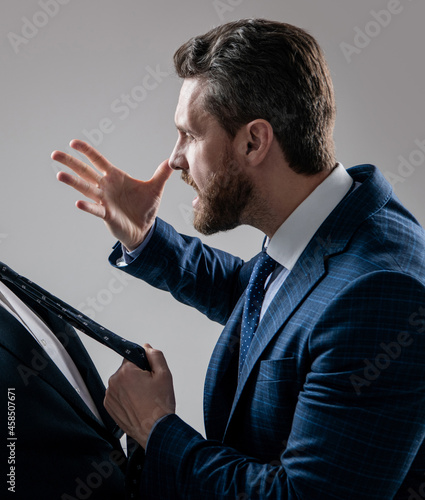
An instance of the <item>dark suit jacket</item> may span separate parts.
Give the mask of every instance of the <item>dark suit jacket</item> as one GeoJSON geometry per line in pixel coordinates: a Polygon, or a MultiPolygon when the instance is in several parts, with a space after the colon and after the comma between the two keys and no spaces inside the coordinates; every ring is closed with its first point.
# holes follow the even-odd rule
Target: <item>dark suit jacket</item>
{"type": "Polygon", "coordinates": [[[0,341],[2,440],[0,469],[2,480],[0,497],[27,500],[68,500],[81,499],[116,500],[124,498],[124,474],[126,460],[118,439],[113,433],[115,425],[103,406],[105,388],[86,350],[72,327],[24,296],[12,285],[5,283],[40,316],[61,341],[76,364],[95,402],[104,424],[100,423],[80,398],[64,376],[20,322],[0,306],[0,341]],[[6,425],[8,414],[8,388],[14,394],[15,416],[16,428],[8,429],[6,425]],[[7,490],[11,485],[6,483],[6,476],[15,465],[15,493],[7,490]],[[6,437],[10,437],[9,430],[15,431],[15,449],[6,448],[6,437]]]}
{"type": "MultiPolygon", "coordinates": [[[[425,498],[425,235],[419,224],[395,197],[389,184],[374,166],[362,165],[347,171],[361,185],[345,197],[317,231],[267,310],[253,340],[240,379],[237,372],[240,326],[245,291],[256,257],[248,262],[202,244],[199,239],[180,235],[160,219],[146,249],[137,259],[123,270],[173,294],[181,302],[193,306],[225,327],[213,353],[206,378],[204,400],[206,440],[174,414],[162,420],[153,431],[148,444],[140,492],[142,499],[203,499],[380,500],[425,498]]],[[[110,258],[114,264],[121,251],[116,247],[110,258]]]]}

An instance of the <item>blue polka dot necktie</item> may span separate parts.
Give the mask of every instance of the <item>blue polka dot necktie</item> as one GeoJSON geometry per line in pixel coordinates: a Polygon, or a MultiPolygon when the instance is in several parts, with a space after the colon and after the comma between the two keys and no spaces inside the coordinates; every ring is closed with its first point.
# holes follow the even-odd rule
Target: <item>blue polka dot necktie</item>
{"type": "Polygon", "coordinates": [[[241,373],[253,336],[258,326],[262,304],[265,294],[265,290],[264,286],[268,277],[275,269],[277,262],[273,259],[264,251],[260,255],[254,266],[247,288],[245,302],[243,312],[241,328],[240,356],[239,367],[239,372],[241,373]]]}
{"type": "Polygon", "coordinates": [[[146,357],[145,350],[137,344],[127,340],[110,331],[75,309],[24,277],[19,275],[9,267],[0,262],[0,279],[11,283],[16,286],[27,296],[43,307],[82,332],[118,353],[118,354],[132,362],[141,369],[151,371],[146,357]]]}

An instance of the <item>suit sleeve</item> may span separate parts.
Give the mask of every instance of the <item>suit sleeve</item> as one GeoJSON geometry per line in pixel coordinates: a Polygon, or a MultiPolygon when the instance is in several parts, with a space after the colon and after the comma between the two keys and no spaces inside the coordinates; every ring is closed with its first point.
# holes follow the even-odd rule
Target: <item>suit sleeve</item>
{"type": "Polygon", "coordinates": [[[199,239],[179,234],[169,225],[157,218],[155,230],[147,246],[140,255],[129,265],[122,267],[117,266],[117,261],[121,255],[121,247],[117,245],[109,258],[110,263],[119,269],[145,281],[155,287],[169,292],[179,301],[185,304],[196,308],[212,320],[225,324],[240,296],[248,283],[252,265],[251,261],[246,266],[241,259],[220,250],[211,248],[203,244],[199,239]]]}
{"type": "Polygon", "coordinates": [[[425,434],[425,295],[424,286],[413,278],[397,272],[378,271],[351,282],[329,305],[324,304],[320,320],[312,327],[307,354],[309,368],[300,392],[286,449],[272,463],[263,463],[217,441],[206,440],[175,415],[169,416],[156,427],[150,438],[142,480],[142,491],[146,498],[169,499],[282,499],[298,500],[341,499],[381,500],[394,498],[422,445],[425,434]]]}

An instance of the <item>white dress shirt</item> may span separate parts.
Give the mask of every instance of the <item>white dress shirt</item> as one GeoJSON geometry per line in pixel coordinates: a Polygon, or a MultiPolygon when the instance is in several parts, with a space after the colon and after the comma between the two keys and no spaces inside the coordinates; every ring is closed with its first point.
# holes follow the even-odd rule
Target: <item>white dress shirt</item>
{"type": "Polygon", "coordinates": [[[271,239],[267,239],[265,246],[267,252],[279,265],[266,283],[266,293],[264,298],[260,315],[260,321],[272,300],[312,238],[325,220],[348,192],[352,186],[353,180],[342,165],[339,162],[332,172],[325,179],[292,213],[280,227],[271,239]]]}
{"type": "Polygon", "coordinates": [[[3,307],[21,323],[33,337],[56,365],[65,377],[94,415],[101,421],[100,415],[85,383],[77,367],[68,353],[56,336],[40,318],[2,282],[0,282],[0,307],[3,307]]]}

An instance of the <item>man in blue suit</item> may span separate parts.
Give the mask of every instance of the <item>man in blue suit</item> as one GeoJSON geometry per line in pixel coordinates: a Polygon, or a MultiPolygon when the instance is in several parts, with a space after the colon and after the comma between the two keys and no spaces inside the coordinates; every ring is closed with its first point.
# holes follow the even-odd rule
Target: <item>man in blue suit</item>
{"type": "Polygon", "coordinates": [[[139,491],[143,499],[377,499],[425,499],[425,234],[416,220],[399,202],[381,173],[373,165],[361,165],[347,170],[335,160],[333,134],[335,107],[331,78],[320,47],[310,35],[295,26],[262,20],[244,20],[223,25],[184,44],[173,57],[178,74],[184,79],[175,118],[179,138],[170,159],[161,164],[149,182],[137,181],[118,169],[84,141],[72,141],[71,146],[86,155],[97,169],[58,151],[52,157],[73,169],[78,177],[62,172],[57,177],[94,200],[77,202],[78,207],[103,219],[119,241],[110,258],[113,265],[159,288],[225,326],[213,353],[206,379],[204,400],[206,440],[176,415],[171,375],[162,353],[146,345],[152,372],[143,372],[127,361],[110,380],[104,405],[122,429],[135,438],[146,451],[139,491]],[[266,233],[262,252],[247,262],[179,233],[156,216],[165,183],[173,170],[182,170],[182,178],[198,192],[193,202],[195,227],[205,235],[248,224],[266,233]],[[260,261],[271,261],[266,282],[260,286],[254,277],[260,261]],[[247,335],[247,313],[259,307],[259,315],[251,336],[247,335]]]}

